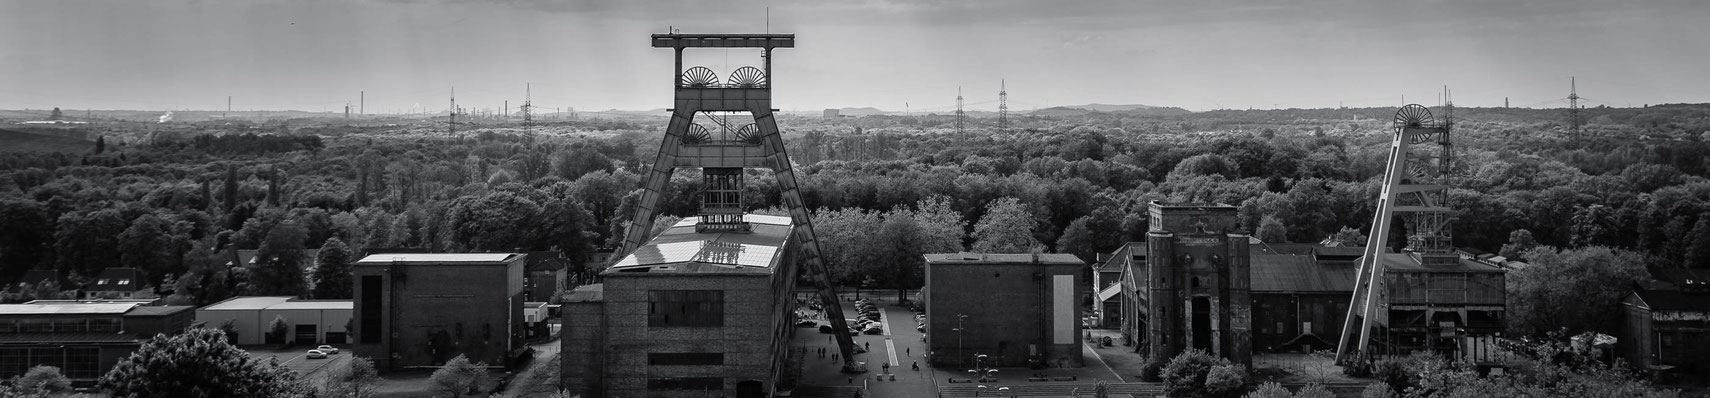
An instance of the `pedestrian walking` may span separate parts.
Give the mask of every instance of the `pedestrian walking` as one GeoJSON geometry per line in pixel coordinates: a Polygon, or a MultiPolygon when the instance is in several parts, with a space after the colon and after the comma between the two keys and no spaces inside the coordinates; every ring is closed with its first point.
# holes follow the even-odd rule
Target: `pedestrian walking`
{"type": "Polygon", "coordinates": [[[906,347],[905,350],[905,355],[908,356],[912,356],[912,347],[906,347]]]}
{"type": "Polygon", "coordinates": [[[864,350],[869,351],[871,350],[870,343],[871,342],[865,342],[864,345],[864,350]]]}

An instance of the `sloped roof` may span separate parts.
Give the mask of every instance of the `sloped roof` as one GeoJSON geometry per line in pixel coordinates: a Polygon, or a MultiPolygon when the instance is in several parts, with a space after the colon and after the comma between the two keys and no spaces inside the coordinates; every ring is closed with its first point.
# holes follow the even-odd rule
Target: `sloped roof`
{"type": "Polygon", "coordinates": [[[1339,246],[1317,246],[1312,249],[1313,255],[1329,257],[1359,257],[1364,255],[1365,247],[1339,246]]]}
{"type": "Polygon", "coordinates": [[[1250,258],[1250,280],[1252,291],[1257,292],[1352,292],[1357,266],[1322,265],[1313,256],[1282,254],[1253,254],[1250,258]]]}
{"type": "Polygon", "coordinates": [[[153,306],[143,305],[145,306],[138,306],[124,314],[127,316],[161,316],[170,315],[189,310],[194,310],[194,306],[181,305],[153,306]]]}
{"type": "Polygon", "coordinates": [[[142,273],[135,268],[121,267],[103,269],[83,289],[87,291],[98,292],[104,291],[127,292],[142,290],[144,282],[142,273]]]}
{"type": "Polygon", "coordinates": [[[697,232],[695,227],[700,217],[688,217],[675,224],[622,259],[603,273],[603,275],[641,273],[732,273],[771,274],[783,254],[782,250],[792,233],[793,227],[788,217],[748,214],[743,217],[751,227],[750,232],[719,231],[697,232]]]}
{"type": "Polygon", "coordinates": [[[123,314],[142,304],[133,302],[100,303],[94,302],[54,302],[52,303],[18,304],[0,304],[0,315],[118,315],[123,314]]]}
{"type": "Polygon", "coordinates": [[[1488,265],[1472,259],[1460,258],[1456,266],[1426,266],[1417,260],[1409,253],[1385,253],[1380,255],[1386,272],[1441,272],[1502,273],[1507,272],[1500,268],[1488,265]]]}
{"type": "Polygon", "coordinates": [[[1710,312],[1710,293],[1698,292],[1684,292],[1677,290],[1638,290],[1633,292],[1641,297],[1652,311],[1695,311],[1710,312]]]}
{"type": "Polygon", "coordinates": [[[575,288],[564,298],[563,302],[569,303],[576,302],[599,302],[603,301],[603,283],[593,284],[580,286],[575,288]]]}

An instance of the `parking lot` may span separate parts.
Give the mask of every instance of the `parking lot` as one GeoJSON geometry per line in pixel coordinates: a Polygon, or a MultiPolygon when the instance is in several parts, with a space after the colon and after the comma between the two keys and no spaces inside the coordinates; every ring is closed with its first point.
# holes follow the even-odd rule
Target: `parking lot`
{"type": "Polygon", "coordinates": [[[262,346],[242,347],[253,356],[263,360],[271,358],[276,360],[287,368],[298,373],[306,379],[318,379],[323,376],[325,371],[336,364],[341,364],[350,359],[351,354],[346,347],[340,347],[340,353],[330,355],[324,359],[311,359],[307,357],[307,352],[314,347],[305,346],[280,349],[262,346]]]}

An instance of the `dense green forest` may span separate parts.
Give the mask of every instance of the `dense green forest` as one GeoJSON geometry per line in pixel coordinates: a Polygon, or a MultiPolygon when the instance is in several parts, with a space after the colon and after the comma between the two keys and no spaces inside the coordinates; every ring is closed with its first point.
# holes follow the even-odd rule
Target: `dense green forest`
{"type": "MultiPolygon", "coordinates": [[[[488,122],[447,134],[443,121],[395,119],[288,119],[137,124],[109,123],[69,129],[102,142],[87,153],[0,153],[0,280],[13,280],[29,269],[56,269],[72,282],[117,265],[141,268],[160,294],[199,305],[242,293],[348,296],[348,289],[320,288],[298,265],[325,262],[344,267],[360,253],[379,248],[416,248],[441,251],[563,250],[574,257],[617,246],[637,200],[640,170],[650,167],[667,119],[633,117],[552,121],[525,128],[519,123],[488,122]],[[261,250],[257,266],[227,269],[231,248],[261,250]],[[319,259],[302,258],[297,249],[325,247],[319,259]]],[[[918,286],[919,252],[965,250],[1069,252],[1089,259],[1143,236],[1149,200],[1217,202],[1239,206],[1243,228],[1281,224],[1261,234],[1269,240],[1311,243],[1369,229],[1389,142],[1393,108],[1199,112],[1184,114],[1061,111],[1011,117],[1013,127],[1000,131],[994,119],[975,119],[966,132],[956,133],[949,115],[875,116],[836,118],[785,116],[779,120],[836,277],[846,283],[882,287],[918,286]]],[[[1587,128],[1572,134],[1561,110],[1481,108],[1455,110],[1454,240],[1458,246],[1519,256],[1527,246],[1610,247],[1643,254],[1648,267],[1710,267],[1710,105],[1586,109],[1587,128]]],[[[700,178],[691,171],[678,171],[660,209],[673,216],[693,215],[700,178]]],[[[755,212],[777,212],[779,188],[767,172],[751,171],[745,200],[755,212]]],[[[12,285],[8,300],[52,294],[53,288],[12,285]]]]}

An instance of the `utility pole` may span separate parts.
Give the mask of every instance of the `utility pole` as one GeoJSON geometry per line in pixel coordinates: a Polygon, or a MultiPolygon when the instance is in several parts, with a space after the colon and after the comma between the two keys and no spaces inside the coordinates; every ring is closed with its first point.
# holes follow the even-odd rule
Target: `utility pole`
{"type": "Polygon", "coordinates": [[[955,127],[957,133],[959,134],[964,132],[964,124],[965,114],[963,108],[963,97],[961,91],[961,87],[958,87],[958,94],[956,98],[955,127]]]}
{"type": "Polygon", "coordinates": [[[525,101],[521,108],[524,123],[525,133],[532,133],[532,117],[531,113],[532,103],[531,85],[529,83],[525,83],[525,101]]]}
{"type": "Polygon", "coordinates": [[[999,98],[1000,102],[999,109],[999,130],[1007,133],[1009,125],[1007,119],[1008,108],[1007,105],[1007,97],[1006,80],[1000,80],[1000,89],[999,98]]]}
{"type": "Polygon", "coordinates": [[[358,115],[365,115],[365,90],[361,90],[363,91],[359,91],[359,98],[358,115]]]}
{"type": "Polygon", "coordinates": [[[222,113],[222,119],[226,118],[228,113],[231,111],[231,106],[232,102],[231,100],[232,96],[228,96],[228,107],[226,111],[226,113],[222,113]]]}
{"type": "Polygon", "coordinates": [[[455,88],[452,86],[450,101],[450,117],[448,123],[448,135],[455,135],[455,128],[456,118],[458,111],[455,99],[455,88]]]}
{"type": "Polygon", "coordinates": [[[1580,106],[1577,101],[1581,98],[1577,94],[1577,90],[1576,77],[1570,77],[1570,94],[1568,98],[1570,102],[1569,112],[1570,120],[1570,131],[1577,134],[1581,131],[1580,106]]]}

